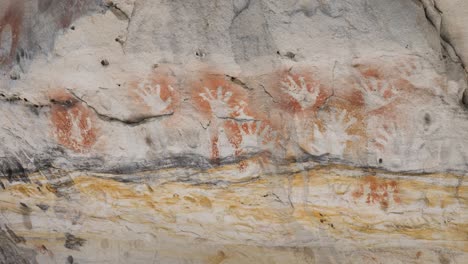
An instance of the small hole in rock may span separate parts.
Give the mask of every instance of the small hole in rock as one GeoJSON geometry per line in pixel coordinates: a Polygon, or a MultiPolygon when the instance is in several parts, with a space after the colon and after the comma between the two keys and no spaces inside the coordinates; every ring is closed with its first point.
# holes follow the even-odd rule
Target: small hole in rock
{"type": "Polygon", "coordinates": [[[146,136],[145,139],[146,144],[150,146],[154,143],[153,142],[152,139],[148,136],[146,136]]]}
{"type": "Polygon", "coordinates": [[[195,52],[195,55],[199,57],[204,57],[205,55],[205,53],[200,50],[199,50],[195,52]]]}
{"type": "Polygon", "coordinates": [[[296,55],[293,53],[288,51],[285,55],[287,57],[291,59],[294,59],[296,55]]]}
{"type": "Polygon", "coordinates": [[[75,30],[75,26],[71,26],[70,28],[71,30],[75,30]]]}
{"type": "Polygon", "coordinates": [[[16,80],[20,79],[20,75],[17,73],[14,73],[10,74],[10,79],[12,80],[16,80]]]}
{"type": "Polygon", "coordinates": [[[464,107],[468,109],[468,90],[467,91],[466,89],[462,95],[461,102],[464,107]]]}
{"type": "Polygon", "coordinates": [[[378,164],[382,164],[383,162],[382,158],[379,158],[378,162],[380,163],[378,164]]]}
{"type": "Polygon", "coordinates": [[[102,61],[101,59],[101,65],[104,66],[108,66],[109,64],[108,60],[107,59],[103,59],[102,61]]]}
{"type": "Polygon", "coordinates": [[[431,122],[431,117],[427,112],[424,116],[424,118],[425,124],[429,125],[431,122]]]}

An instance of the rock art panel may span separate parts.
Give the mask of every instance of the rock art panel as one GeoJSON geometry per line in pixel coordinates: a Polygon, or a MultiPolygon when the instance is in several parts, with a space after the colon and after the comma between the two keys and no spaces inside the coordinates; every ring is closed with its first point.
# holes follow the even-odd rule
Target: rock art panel
{"type": "Polygon", "coordinates": [[[155,115],[161,114],[160,115],[173,113],[175,106],[178,102],[178,89],[176,79],[172,76],[169,69],[159,70],[152,73],[148,76],[142,79],[138,79],[138,81],[132,81],[129,88],[129,95],[132,99],[137,109],[136,111],[140,113],[151,113],[155,115]]]}
{"type": "Polygon", "coordinates": [[[68,93],[66,92],[57,92],[50,96],[52,104],[51,111],[51,121],[53,129],[53,134],[59,143],[65,147],[76,152],[88,152],[93,146],[96,143],[98,135],[98,130],[94,113],[88,107],[68,93]]]}
{"type": "Polygon", "coordinates": [[[345,1],[287,1],[271,0],[247,1],[51,0],[9,1],[0,2],[0,263],[445,263],[465,263],[467,258],[467,234],[468,110],[465,100],[468,85],[460,49],[459,29],[445,32],[454,22],[445,18],[430,1],[345,1]]]}

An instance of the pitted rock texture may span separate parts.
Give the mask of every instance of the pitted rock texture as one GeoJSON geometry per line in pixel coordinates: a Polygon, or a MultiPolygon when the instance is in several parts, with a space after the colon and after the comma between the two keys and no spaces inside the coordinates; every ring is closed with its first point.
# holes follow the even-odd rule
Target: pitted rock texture
{"type": "Polygon", "coordinates": [[[291,0],[173,1],[135,0],[102,1],[7,0],[0,2],[0,184],[0,262],[11,263],[462,263],[468,258],[467,196],[468,150],[468,88],[465,68],[468,31],[461,26],[466,13],[446,1],[378,0],[295,1],[291,0]]]}

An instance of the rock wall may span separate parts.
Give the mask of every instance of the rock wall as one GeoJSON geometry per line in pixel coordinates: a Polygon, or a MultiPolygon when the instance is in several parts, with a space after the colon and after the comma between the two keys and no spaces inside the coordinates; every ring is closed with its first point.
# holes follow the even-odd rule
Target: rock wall
{"type": "Polygon", "coordinates": [[[464,263],[468,256],[467,196],[468,150],[468,90],[466,71],[468,30],[462,27],[468,11],[450,1],[433,0],[216,0],[116,0],[4,0],[0,2],[0,213],[0,263],[464,263]]]}

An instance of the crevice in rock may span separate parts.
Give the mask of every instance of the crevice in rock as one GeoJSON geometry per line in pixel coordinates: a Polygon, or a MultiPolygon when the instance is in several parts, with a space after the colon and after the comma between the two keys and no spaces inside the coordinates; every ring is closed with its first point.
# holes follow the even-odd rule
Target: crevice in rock
{"type": "Polygon", "coordinates": [[[247,9],[249,8],[251,0],[236,0],[238,1],[234,1],[233,6],[234,11],[234,15],[232,21],[233,21],[243,12],[247,9]]]}
{"type": "Polygon", "coordinates": [[[6,177],[9,182],[17,182],[15,181],[29,183],[31,182],[27,174],[27,172],[25,168],[24,168],[19,160],[13,157],[7,158],[9,157],[0,157],[0,177],[6,177]]]}
{"type": "MultiPolygon", "coordinates": [[[[437,6],[435,0],[418,0],[422,3],[427,20],[434,26],[438,33],[440,40],[441,45],[444,50],[445,54],[443,56],[445,59],[447,54],[449,58],[452,62],[461,65],[464,70],[465,74],[465,82],[468,86],[468,78],[466,78],[467,69],[465,63],[458,54],[456,50],[452,44],[450,38],[443,34],[442,21],[442,12],[437,6]]],[[[460,100],[461,105],[466,109],[468,109],[468,93],[465,89],[460,100]]]]}
{"type": "Polygon", "coordinates": [[[32,103],[30,99],[28,99],[25,97],[21,97],[18,95],[9,95],[0,92],[0,101],[10,102],[11,103],[15,102],[18,103],[22,103],[28,106],[37,108],[46,107],[50,106],[51,105],[45,104],[38,104],[32,103]]]}
{"type": "Polygon", "coordinates": [[[201,126],[204,130],[207,130],[208,126],[209,128],[211,124],[211,119],[208,123],[207,122],[205,126],[200,120],[199,122],[201,126]]]}
{"type": "Polygon", "coordinates": [[[466,71],[465,63],[461,59],[456,50],[453,46],[450,39],[443,35],[441,25],[442,27],[442,13],[433,0],[419,0],[422,4],[427,19],[434,27],[438,33],[440,38],[441,44],[444,49],[448,54],[453,62],[460,63],[465,70],[466,71]]]}
{"type": "Polygon", "coordinates": [[[45,212],[49,209],[49,205],[43,204],[36,204],[37,207],[41,209],[41,210],[45,212]]]}
{"type": "Polygon", "coordinates": [[[468,110],[468,89],[466,89],[462,94],[461,100],[461,104],[465,107],[466,110],[468,110]]]}
{"type": "Polygon", "coordinates": [[[73,97],[77,99],[83,103],[95,113],[99,119],[100,119],[107,122],[117,122],[125,125],[132,126],[136,126],[153,121],[154,120],[161,119],[161,118],[173,115],[173,112],[155,115],[149,115],[132,118],[124,119],[113,116],[108,115],[101,113],[94,107],[77,95],[72,91],[72,90],[68,89],[67,90],[73,97]]]}
{"type": "Polygon", "coordinates": [[[8,227],[8,225],[5,225],[6,230],[10,237],[16,244],[23,243],[23,244],[26,243],[26,239],[24,237],[20,236],[17,235],[13,230],[8,227]]]}
{"type": "Polygon", "coordinates": [[[264,92],[271,98],[274,103],[278,103],[275,99],[269,91],[268,93],[268,91],[264,85],[260,84],[260,85],[263,89],[264,92]]]}
{"type": "Polygon", "coordinates": [[[83,246],[86,241],[86,240],[75,236],[69,233],[66,233],[65,236],[66,241],[65,242],[64,246],[69,249],[75,250],[79,250],[79,248],[83,246]]]}
{"type": "Polygon", "coordinates": [[[420,0],[423,5],[425,13],[425,15],[428,21],[436,28],[438,33],[440,34],[441,30],[442,18],[441,13],[442,13],[436,6],[435,2],[432,0],[420,0]]]}
{"type": "Polygon", "coordinates": [[[290,51],[285,52],[287,53],[282,53],[279,51],[275,52],[281,57],[284,58],[297,62],[296,55],[296,54],[290,51]]]}
{"type": "Polygon", "coordinates": [[[259,176],[254,176],[240,180],[235,181],[221,180],[208,180],[202,181],[195,179],[190,179],[183,181],[185,180],[169,181],[170,182],[183,182],[188,183],[194,186],[198,186],[205,185],[218,187],[221,186],[227,186],[235,184],[245,184],[254,182],[259,180],[263,177],[259,176]]]}
{"type": "Polygon", "coordinates": [[[136,1],[133,5],[131,14],[130,15],[129,17],[127,14],[128,19],[128,23],[126,29],[125,38],[121,44],[123,52],[125,55],[125,50],[127,43],[129,32],[132,20],[132,19],[134,16],[135,15],[137,2],[136,1]]]}
{"type": "Polygon", "coordinates": [[[335,74],[337,63],[337,61],[335,61],[332,70],[332,77],[331,94],[326,98],[325,98],[324,102],[320,108],[318,109],[319,111],[326,107],[327,106],[330,99],[334,96],[335,96],[335,74]]]}
{"type": "Polygon", "coordinates": [[[318,111],[321,111],[327,107],[330,99],[334,96],[335,96],[335,90],[333,86],[332,89],[331,87],[332,92],[329,96],[325,98],[324,103],[319,107],[318,111]]]}
{"type": "Polygon", "coordinates": [[[130,18],[128,14],[124,11],[117,6],[119,5],[117,5],[111,1],[110,1],[106,3],[106,7],[110,9],[113,14],[120,20],[130,20],[130,18]]]}
{"type": "MultiPolygon", "coordinates": [[[[464,69],[464,67],[463,63],[459,56],[456,52],[452,45],[442,36],[440,36],[441,42],[441,44],[445,51],[448,55],[451,61],[455,62],[456,63],[460,63],[464,69]]],[[[444,57],[445,59],[445,56],[444,57]]]]}
{"type": "Polygon", "coordinates": [[[236,84],[247,90],[253,90],[253,88],[249,87],[246,83],[242,81],[238,78],[234,76],[226,75],[225,75],[229,80],[235,84],[236,84]]]}
{"type": "Polygon", "coordinates": [[[217,118],[224,120],[230,120],[236,122],[256,122],[261,121],[261,120],[250,118],[241,118],[231,117],[221,116],[217,116],[217,118]]]}

